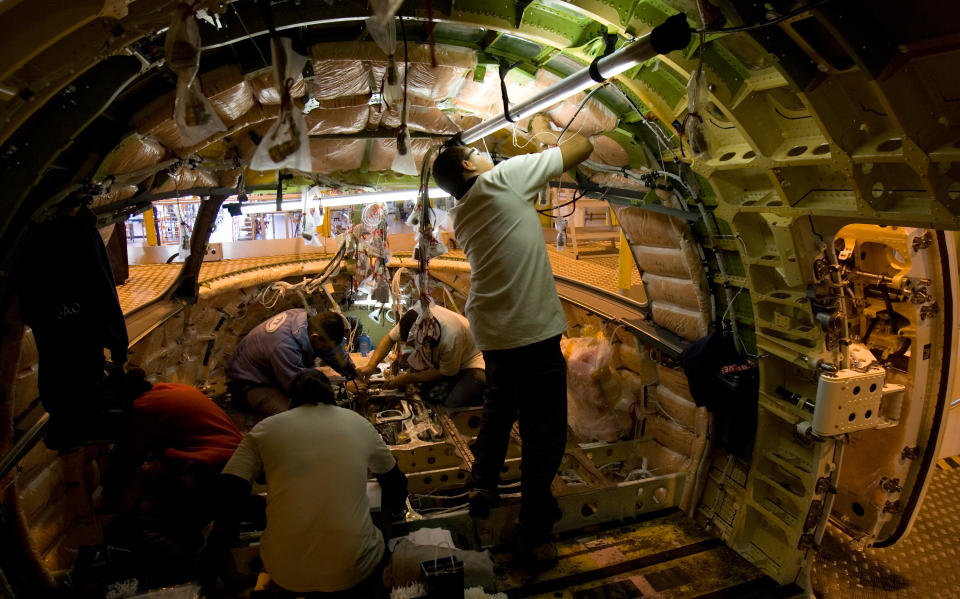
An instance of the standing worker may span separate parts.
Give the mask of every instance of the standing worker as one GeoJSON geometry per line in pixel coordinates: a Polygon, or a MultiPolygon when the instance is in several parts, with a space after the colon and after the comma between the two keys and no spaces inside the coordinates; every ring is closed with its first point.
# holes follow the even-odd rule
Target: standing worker
{"type": "Polygon", "coordinates": [[[471,286],[466,310],[476,342],[482,351],[486,366],[487,388],[480,428],[474,451],[476,458],[469,481],[471,516],[485,518],[498,500],[498,487],[513,422],[519,418],[522,447],[521,510],[515,541],[517,559],[528,562],[555,560],[557,552],[550,541],[551,529],[561,514],[549,488],[564,454],[567,423],[566,364],[558,344],[568,325],[555,288],[539,216],[534,207],[539,192],[547,182],[586,159],[593,151],[591,142],[578,134],[566,134],[560,141],[543,114],[531,119],[536,140],[560,146],[540,153],[514,157],[495,166],[489,158],[472,148],[458,145],[445,148],[433,163],[433,175],[438,185],[458,200],[451,212],[457,243],[464,249],[471,266],[471,286]]]}
{"type": "MultiPolygon", "coordinates": [[[[430,312],[437,320],[440,326],[440,337],[426,352],[430,367],[423,370],[406,372],[386,381],[385,388],[402,387],[409,384],[422,384],[426,395],[451,408],[456,408],[481,405],[483,398],[483,393],[486,386],[483,356],[474,341],[467,318],[441,306],[431,306],[430,312]]],[[[410,344],[410,332],[419,315],[419,308],[411,308],[380,342],[365,366],[358,370],[360,377],[369,377],[387,355],[393,345],[399,341],[410,344]]]]}
{"type": "Polygon", "coordinates": [[[338,313],[331,311],[309,316],[304,308],[295,308],[279,313],[255,327],[240,341],[226,370],[227,384],[234,402],[269,416],[287,410],[289,405],[287,393],[291,381],[301,370],[313,368],[315,358],[319,358],[347,379],[355,379],[357,375],[355,367],[341,343],[346,330],[343,317],[338,313]]]}
{"type": "MultiPolygon", "coordinates": [[[[302,370],[289,385],[292,409],[260,421],[245,437],[221,476],[223,511],[214,528],[203,563],[215,569],[224,550],[235,534],[237,505],[251,492],[251,481],[264,473],[267,486],[266,526],[261,540],[260,555],[271,581],[282,590],[298,593],[341,593],[335,597],[373,599],[385,594],[380,574],[385,560],[385,539],[372,520],[367,493],[368,471],[373,473],[381,484],[381,513],[387,526],[406,500],[407,481],[375,427],[360,414],[334,405],[334,393],[325,375],[317,370],[302,370]]],[[[207,586],[216,572],[207,571],[200,576],[207,586]]]]}

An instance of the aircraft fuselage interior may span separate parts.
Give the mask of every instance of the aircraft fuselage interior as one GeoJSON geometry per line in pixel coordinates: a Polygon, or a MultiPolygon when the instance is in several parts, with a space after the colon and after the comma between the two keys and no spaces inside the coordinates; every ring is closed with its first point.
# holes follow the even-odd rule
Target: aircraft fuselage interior
{"type": "MultiPolygon", "coordinates": [[[[449,407],[431,401],[424,385],[390,385],[391,365],[358,384],[327,368],[339,404],[364,416],[380,434],[407,480],[406,512],[394,524],[396,535],[430,527],[451,531],[460,549],[492,550],[497,590],[509,597],[842,597],[815,586],[811,573],[829,534],[859,551],[897,547],[922,515],[938,460],[960,454],[960,7],[952,0],[405,0],[8,0],[0,4],[0,280],[0,447],[0,597],[91,596],[76,572],[106,572],[123,561],[104,547],[103,483],[112,444],[91,439],[67,451],[44,443],[52,423],[42,382],[77,357],[50,332],[34,337],[29,314],[61,301],[68,321],[76,291],[110,270],[103,312],[119,307],[126,332],[126,367],[142,369],[149,382],[188,384],[221,406],[243,434],[260,419],[234,400],[226,370],[249,331],[287,309],[344,314],[346,350],[359,367],[413,305],[441,306],[475,321],[471,283],[485,251],[456,238],[457,201],[432,176],[437,155],[453,145],[469,146],[493,168],[550,146],[532,123],[543,115],[562,152],[568,139],[589,139],[593,153],[541,187],[531,198],[568,328],[559,343],[566,361],[567,443],[551,489],[561,512],[552,528],[561,565],[531,576],[505,557],[519,514],[524,426],[512,429],[501,476],[500,503],[482,520],[468,515],[468,489],[484,407],[449,407]],[[100,233],[92,239],[47,225],[79,205],[100,233]]],[[[240,534],[224,563],[219,592],[247,597],[260,575],[257,526],[240,534]]],[[[529,258],[517,255],[515,285],[534,285],[521,274],[529,258]]],[[[127,597],[150,590],[134,585],[100,596],[127,597]]],[[[191,579],[172,597],[201,596],[191,579]]],[[[386,362],[403,362],[399,341],[386,362]]]]}

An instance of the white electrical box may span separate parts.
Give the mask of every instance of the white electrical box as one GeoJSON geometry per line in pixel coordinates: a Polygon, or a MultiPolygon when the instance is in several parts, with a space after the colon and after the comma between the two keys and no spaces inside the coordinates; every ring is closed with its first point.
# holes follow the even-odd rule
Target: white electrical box
{"type": "Polygon", "coordinates": [[[819,381],[812,425],[812,430],[816,435],[827,436],[875,428],[882,423],[880,408],[884,393],[885,368],[875,366],[863,372],[847,369],[836,372],[822,374],[819,381]]]}

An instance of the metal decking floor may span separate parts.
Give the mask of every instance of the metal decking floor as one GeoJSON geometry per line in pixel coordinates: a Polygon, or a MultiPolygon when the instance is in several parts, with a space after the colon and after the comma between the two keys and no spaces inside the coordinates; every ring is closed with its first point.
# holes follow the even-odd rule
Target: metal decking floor
{"type": "Polygon", "coordinates": [[[498,576],[497,588],[511,599],[635,599],[641,597],[672,599],[699,597],[741,599],[756,597],[793,597],[798,588],[782,588],[717,539],[710,536],[677,509],[647,515],[635,523],[564,535],[556,542],[559,560],[553,568],[534,574],[514,566],[510,553],[494,553],[498,576]]]}
{"type": "Polygon", "coordinates": [[[813,568],[813,588],[818,599],[868,599],[935,598],[952,599],[960,597],[960,569],[957,565],[960,554],[960,512],[957,507],[957,499],[960,495],[960,469],[942,469],[937,468],[912,530],[906,537],[892,547],[858,552],[839,531],[829,528],[822,542],[822,549],[813,568]]]}

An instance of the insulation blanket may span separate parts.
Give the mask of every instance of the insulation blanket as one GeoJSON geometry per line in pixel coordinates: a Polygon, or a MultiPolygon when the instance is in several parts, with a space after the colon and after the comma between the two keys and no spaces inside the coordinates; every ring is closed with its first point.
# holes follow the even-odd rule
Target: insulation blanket
{"type": "Polygon", "coordinates": [[[366,140],[326,140],[310,139],[310,146],[313,171],[326,174],[353,170],[359,168],[363,159],[366,140]]]}
{"type": "Polygon", "coordinates": [[[694,341],[707,335],[709,322],[707,315],[697,310],[691,310],[666,303],[659,303],[653,302],[652,307],[653,319],[659,325],[675,333],[687,341],[694,341]]]}
{"type": "Polygon", "coordinates": [[[658,412],[692,430],[696,427],[698,407],[692,402],[675,393],[664,385],[660,384],[650,389],[649,402],[649,410],[658,412]]]}
{"type": "Polygon", "coordinates": [[[680,307],[707,313],[710,309],[710,303],[707,295],[698,282],[686,278],[668,277],[645,272],[642,278],[646,293],[655,303],[666,302],[680,307]]]}
{"type": "Polygon", "coordinates": [[[316,108],[304,116],[309,134],[336,134],[355,133],[360,131],[366,127],[370,112],[370,107],[365,104],[357,106],[347,106],[335,108],[316,108]]]}
{"type": "Polygon", "coordinates": [[[697,437],[695,433],[659,414],[647,419],[646,434],[652,434],[657,442],[675,452],[688,457],[693,456],[694,447],[697,437]]]}
{"type": "Polygon", "coordinates": [[[251,87],[239,66],[234,64],[215,69],[199,76],[204,94],[208,97],[212,106],[224,122],[236,120],[254,107],[255,103],[251,87]]]}
{"type": "Polygon", "coordinates": [[[657,374],[660,385],[667,388],[675,394],[689,402],[695,403],[691,393],[687,377],[683,371],[679,369],[675,369],[661,364],[657,364],[657,374]]]}
{"type": "Polygon", "coordinates": [[[475,81],[473,72],[468,73],[458,95],[452,99],[453,105],[460,109],[485,117],[490,115],[502,113],[502,99],[500,89],[500,78],[498,72],[488,68],[485,73],[482,81],[475,81]]]}
{"type": "MultiPolygon", "coordinates": [[[[632,243],[661,248],[679,248],[682,241],[682,233],[675,218],[664,214],[631,206],[620,206],[614,208],[619,222],[627,237],[632,243]]],[[[687,274],[681,271],[683,277],[687,274]]]]}
{"type": "MultiPolygon", "coordinates": [[[[571,124],[570,131],[577,132],[587,137],[612,130],[616,127],[617,119],[613,112],[595,100],[591,98],[571,124]]],[[[515,105],[529,99],[536,94],[554,85],[560,81],[560,77],[551,73],[545,69],[540,69],[535,79],[531,81],[520,81],[511,75],[507,76],[507,86],[510,103],[515,105]]],[[[586,96],[586,92],[579,92],[548,111],[549,117],[562,129],[570,120],[577,108],[586,96]]]]}
{"type": "MultiPolygon", "coordinates": [[[[379,92],[386,72],[387,58],[381,49],[373,42],[315,44],[311,49],[314,73],[314,95],[319,99],[335,98],[339,96],[379,92]]],[[[467,72],[475,68],[476,60],[474,50],[437,44],[435,48],[437,67],[431,67],[430,48],[425,44],[410,44],[407,49],[408,53],[409,72],[407,76],[408,95],[415,96],[439,102],[455,95],[467,72]]],[[[399,43],[395,55],[401,83],[404,75],[404,48],[399,43]]]]}
{"type": "Polygon", "coordinates": [[[626,150],[615,140],[603,135],[597,135],[590,138],[595,149],[589,158],[589,160],[617,167],[626,167],[629,163],[629,156],[626,150]]]}
{"type": "MultiPolygon", "coordinates": [[[[275,87],[272,70],[268,68],[259,74],[252,77],[249,81],[253,94],[257,101],[263,105],[279,105],[281,101],[280,91],[275,87]]],[[[301,75],[294,83],[291,89],[291,97],[296,98],[303,97],[306,92],[306,84],[301,75]]]]}
{"type": "Polygon", "coordinates": [[[637,401],[635,379],[629,379],[626,385],[613,364],[613,346],[605,339],[594,337],[578,337],[561,341],[562,349],[567,362],[568,420],[570,427],[581,441],[614,441],[631,433],[633,426],[633,412],[637,401]]]}
{"type": "Polygon", "coordinates": [[[108,173],[116,175],[136,171],[159,162],[166,152],[166,148],[159,142],[149,137],[145,138],[134,136],[129,138],[116,149],[106,169],[108,173]]]}
{"type": "Polygon", "coordinates": [[[684,242],[680,248],[660,247],[654,247],[647,245],[638,245],[632,246],[635,257],[639,266],[643,271],[665,276],[669,276],[699,280],[702,268],[697,253],[689,244],[684,242]]]}

